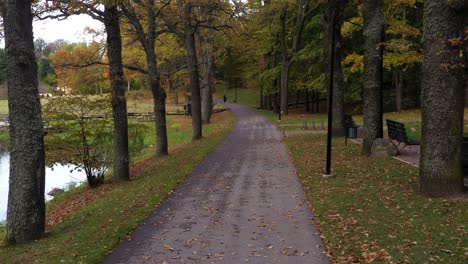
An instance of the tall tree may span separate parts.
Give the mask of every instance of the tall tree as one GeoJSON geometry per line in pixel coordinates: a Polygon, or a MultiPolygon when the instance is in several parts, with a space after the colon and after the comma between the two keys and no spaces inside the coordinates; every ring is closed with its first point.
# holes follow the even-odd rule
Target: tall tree
{"type": "Polygon", "coordinates": [[[210,119],[212,114],[212,106],[213,100],[212,96],[214,88],[214,59],[215,61],[214,52],[214,39],[213,32],[210,30],[213,26],[213,22],[214,18],[210,7],[213,1],[209,0],[207,2],[207,6],[205,6],[203,11],[206,22],[208,29],[203,32],[199,32],[200,47],[201,47],[202,64],[203,74],[201,92],[201,114],[202,122],[206,124],[210,123],[210,119]]]}
{"type": "Polygon", "coordinates": [[[431,196],[442,196],[458,194],[463,192],[463,174],[461,168],[463,125],[463,109],[464,88],[466,77],[466,55],[464,51],[466,43],[466,36],[463,31],[467,8],[466,1],[456,0],[451,1],[427,0],[424,6],[424,50],[422,92],[422,139],[421,146],[420,187],[422,193],[431,196]]]}
{"type": "Polygon", "coordinates": [[[156,156],[168,155],[167,123],[166,120],[166,94],[161,86],[160,79],[160,73],[158,69],[156,52],[155,51],[155,43],[158,35],[156,21],[158,13],[170,3],[170,1],[163,3],[161,7],[156,7],[153,0],[148,0],[144,1],[132,1],[126,2],[122,5],[124,15],[132,26],[135,31],[136,36],[145,51],[149,80],[154,100],[154,105],[156,133],[156,156]]]}
{"type": "Polygon", "coordinates": [[[187,53],[187,60],[188,72],[190,83],[189,83],[191,95],[192,119],[192,140],[197,140],[202,138],[202,128],[201,105],[201,96],[199,76],[198,61],[196,50],[195,35],[196,27],[193,23],[192,14],[192,8],[196,8],[196,5],[193,6],[190,2],[182,0],[177,0],[177,4],[181,13],[181,17],[183,26],[183,31],[186,51],[187,53]]]}
{"type": "Polygon", "coordinates": [[[364,118],[364,131],[362,151],[363,155],[370,155],[373,142],[376,138],[382,138],[383,136],[382,90],[383,58],[383,43],[385,31],[384,4],[384,0],[364,0],[362,10],[364,21],[364,30],[363,34],[365,38],[363,92],[364,106],[363,110],[364,118]]]}
{"type": "Polygon", "coordinates": [[[44,196],[45,180],[45,168],[44,135],[41,113],[41,107],[38,90],[37,67],[34,52],[31,1],[26,0],[8,0],[3,2],[3,12],[5,36],[7,75],[10,122],[10,142],[11,146],[9,191],[7,215],[7,240],[12,243],[24,243],[41,237],[45,229],[45,200],[44,196]]]}
{"type": "Polygon", "coordinates": [[[114,151],[112,176],[114,181],[124,181],[129,180],[129,157],[128,134],[128,128],[127,109],[125,93],[125,84],[122,59],[122,41],[120,29],[120,14],[116,4],[112,5],[105,5],[103,16],[103,21],[106,29],[107,37],[109,68],[112,92],[112,104],[114,124],[114,151]]]}
{"type": "MultiPolygon", "coordinates": [[[[117,1],[83,0],[77,0],[65,2],[46,0],[51,3],[44,5],[43,14],[50,14],[45,17],[53,18],[66,17],[75,14],[85,13],[104,24],[107,34],[107,38],[106,42],[108,49],[109,70],[111,83],[113,116],[114,120],[114,142],[113,165],[113,180],[118,181],[129,180],[129,161],[128,138],[128,123],[125,92],[125,86],[122,61],[122,43],[120,29],[120,13],[118,10],[117,1]],[[58,10],[61,12],[57,15],[53,12],[58,10]],[[101,10],[101,4],[104,4],[104,10],[101,10]]],[[[100,60],[94,59],[94,61],[89,61],[89,65],[100,64],[100,60]]]]}
{"type": "Polygon", "coordinates": [[[294,61],[294,58],[300,49],[300,44],[303,30],[306,19],[318,9],[318,5],[314,8],[310,8],[310,0],[297,0],[296,21],[292,35],[292,39],[290,51],[288,51],[286,26],[287,8],[287,3],[285,2],[281,11],[280,18],[280,48],[282,56],[281,63],[281,79],[280,83],[281,89],[281,110],[286,116],[288,112],[290,73],[291,67],[294,61]]]}
{"type": "Polygon", "coordinates": [[[325,34],[324,39],[325,66],[326,80],[329,80],[329,67],[331,52],[331,34],[334,34],[335,43],[334,47],[333,78],[333,107],[332,105],[333,117],[332,123],[333,129],[333,136],[340,136],[344,134],[344,86],[343,73],[341,64],[344,44],[341,34],[341,29],[343,22],[343,11],[349,0],[330,0],[325,8],[324,21],[324,30],[325,34]]]}

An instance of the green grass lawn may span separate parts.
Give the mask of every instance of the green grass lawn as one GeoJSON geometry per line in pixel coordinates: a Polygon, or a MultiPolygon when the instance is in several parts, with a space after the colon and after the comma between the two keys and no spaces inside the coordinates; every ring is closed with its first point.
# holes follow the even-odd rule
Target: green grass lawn
{"type": "Polygon", "coordinates": [[[333,178],[321,178],[324,172],[326,140],[325,135],[307,135],[286,138],[292,158],[300,176],[324,238],[334,262],[339,263],[364,262],[389,263],[465,263],[468,259],[467,253],[468,235],[467,225],[468,206],[466,198],[434,199],[420,196],[418,190],[418,169],[391,159],[361,158],[359,146],[352,144],[345,146],[342,139],[335,139],[333,147],[333,178]]]}
{"type": "MultiPolygon", "coordinates": [[[[250,106],[256,108],[258,105],[257,100],[258,94],[257,96],[257,91],[249,89],[243,89],[239,88],[238,90],[237,88],[237,103],[243,105],[250,106]]],[[[235,98],[235,94],[236,90],[234,89],[230,89],[226,91],[227,102],[233,103],[235,98]]],[[[224,92],[225,91],[218,91],[215,95],[216,98],[221,99],[223,98],[224,92]]]]}
{"type": "Polygon", "coordinates": [[[98,195],[96,199],[68,215],[63,221],[51,227],[46,238],[27,244],[0,248],[0,263],[101,263],[104,258],[118,243],[120,239],[129,239],[127,234],[146,218],[164,199],[201,161],[211,150],[225,138],[233,125],[233,115],[229,110],[220,114],[215,114],[213,123],[205,127],[205,138],[195,142],[188,140],[174,139],[174,142],[185,143],[172,146],[170,156],[158,158],[150,157],[132,165],[132,180],[126,183],[118,184],[105,184],[98,188],[93,190],[83,187],[79,187],[56,200],[48,204],[48,215],[68,204],[72,204],[75,200],[83,196],[92,197],[98,195]]]}
{"type": "MultiPolygon", "coordinates": [[[[154,112],[154,106],[152,97],[148,97],[146,93],[144,95],[136,97],[133,94],[127,97],[127,112],[154,112]]],[[[8,114],[8,100],[0,100],[0,114],[8,114]]],[[[177,107],[169,103],[166,107],[166,111],[175,111],[177,108],[182,109],[182,107],[177,107]]],[[[47,102],[47,98],[41,98],[41,104],[43,105],[47,102]]],[[[181,98],[179,103],[183,103],[183,98],[181,98]]]]}

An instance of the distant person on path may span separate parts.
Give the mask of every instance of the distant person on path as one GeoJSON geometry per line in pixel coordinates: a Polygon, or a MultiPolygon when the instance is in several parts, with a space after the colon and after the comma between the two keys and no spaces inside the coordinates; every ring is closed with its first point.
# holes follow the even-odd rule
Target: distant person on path
{"type": "Polygon", "coordinates": [[[224,103],[226,103],[227,99],[226,95],[224,95],[223,98],[224,103]]]}

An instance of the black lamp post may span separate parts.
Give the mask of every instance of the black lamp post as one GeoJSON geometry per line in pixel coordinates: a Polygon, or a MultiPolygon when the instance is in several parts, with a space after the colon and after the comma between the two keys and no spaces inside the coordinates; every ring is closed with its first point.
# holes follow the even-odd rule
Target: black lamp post
{"type": "MultiPolygon", "coordinates": [[[[324,177],[328,177],[332,176],[331,171],[331,158],[332,136],[332,131],[333,105],[333,101],[334,67],[335,45],[335,34],[334,30],[335,24],[335,10],[333,6],[329,6],[331,7],[331,42],[330,61],[329,76],[328,99],[328,117],[327,140],[326,166],[324,177]]],[[[329,5],[332,5],[332,0],[329,0],[329,5]]]]}

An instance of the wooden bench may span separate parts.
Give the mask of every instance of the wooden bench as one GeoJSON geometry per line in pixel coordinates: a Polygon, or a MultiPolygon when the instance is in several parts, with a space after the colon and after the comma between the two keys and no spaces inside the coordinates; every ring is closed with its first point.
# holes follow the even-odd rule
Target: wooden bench
{"type": "Polygon", "coordinates": [[[387,119],[386,122],[387,122],[388,134],[389,139],[390,139],[399,143],[395,145],[400,153],[406,146],[416,145],[420,145],[420,142],[412,140],[409,139],[407,135],[406,129],[404,123],[399,122],[392,120],[387,119]],[[403,147],[400,150],[399,146],[403,143],[403,147]]]}
{"type": "Polygon", "coordinates": [[[352,117],[352,115],[348,114],[344,114],[344,120],[345,138],[345,145],[347,145],[347,139],[350,138],[357,138],[357,131],[358,127],[355,123],[352,117]]]}

